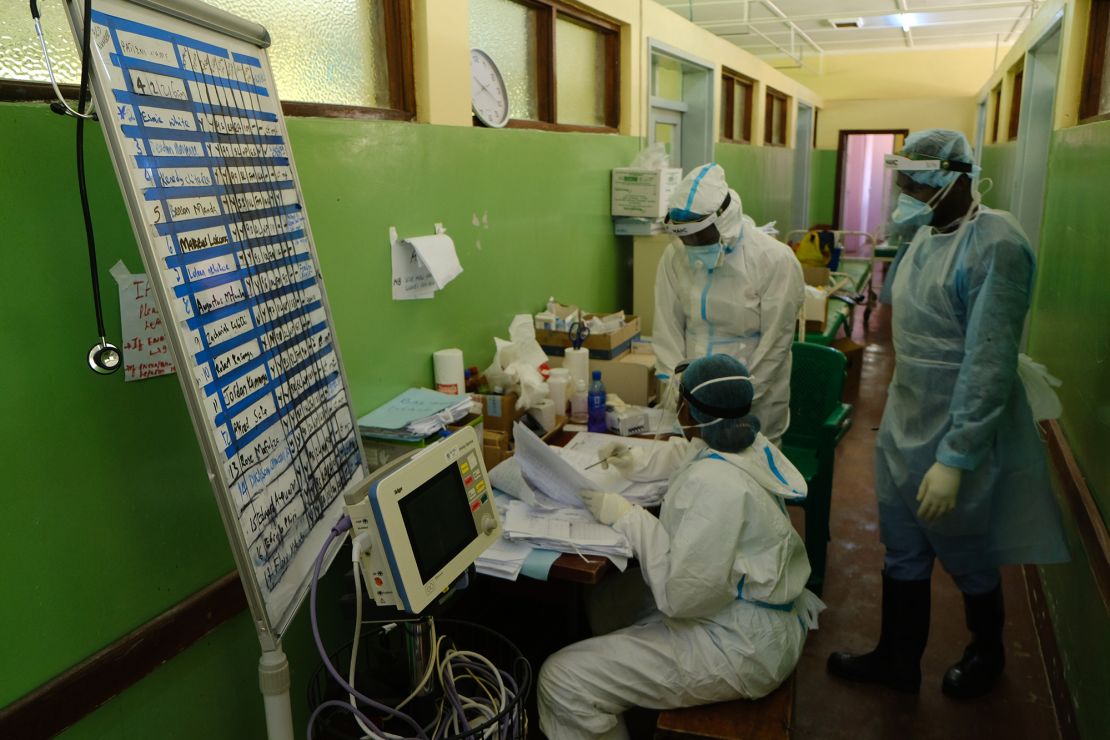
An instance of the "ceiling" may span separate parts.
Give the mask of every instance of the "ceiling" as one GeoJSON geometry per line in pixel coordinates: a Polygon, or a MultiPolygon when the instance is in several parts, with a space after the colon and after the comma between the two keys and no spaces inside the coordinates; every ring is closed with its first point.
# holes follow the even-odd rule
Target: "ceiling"
{"type": "Polygon", "coordinates": [[[886,50],[1010,46],[1045,0],[658,0],[662,5],[744,49],[778,66],[809,66],[825,54],[841,54],[886,50]],[[859,27],[836,28],[831,21],[858,23],[859,27]]]}

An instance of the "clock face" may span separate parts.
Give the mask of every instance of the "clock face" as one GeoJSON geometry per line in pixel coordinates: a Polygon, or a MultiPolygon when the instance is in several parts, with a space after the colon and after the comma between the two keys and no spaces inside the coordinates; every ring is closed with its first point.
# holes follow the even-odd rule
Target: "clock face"
{"type": "Polygon", "coordinates": [[[493,60],[484,52],[478,49],[471,49],[472,84],[472,107],[474,114],[482,124],[492,127],[504,127],[509,118],[509,103],[507,89],[500,72],[493,60]]]}

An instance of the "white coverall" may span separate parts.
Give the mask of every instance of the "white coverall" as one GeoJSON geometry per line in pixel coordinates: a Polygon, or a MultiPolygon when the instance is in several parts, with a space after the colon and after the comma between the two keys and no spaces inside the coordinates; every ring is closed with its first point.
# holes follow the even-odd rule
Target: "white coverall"
{"type": "Polygon", "coordinates": [[[712,273],[700,266],[692,270],[681,242],[668,245],[657,267],[653,340],[658,372],[670,375],[680,362],[714,354],[729,354],[744,363],[751,371],[755,394],[751,413],[760,419],[762,432],[777,446],[789,423],[791,352],[795,323],[805,297],[802,268],[790,248],[759,230],[751,219],[742,215],[739,196],[731,190],[732,203],[717,222],[727,249],[712,273]]]}
{"type": "Polygon", "coordinates": [[[635,505],[612,526],[628,538],[658,609],[633,625],[571,645],[549,657],[540,671],[537,692],[540,726],[550,740],[628,737],[620,713],[633,706],[662,709],[765,696],[790,675],[800,657],[807,631],[824,605],[804,587],[811,572],[803,544],[786,514],[783,499],[805,497],[806,485],[798,470],[761,434],[750,448],[737,454],[715,452],[700,440],[670,439],[668,450],[643,464],[640,480],[667,467],[675,470],[658,519],[635,505]]]}

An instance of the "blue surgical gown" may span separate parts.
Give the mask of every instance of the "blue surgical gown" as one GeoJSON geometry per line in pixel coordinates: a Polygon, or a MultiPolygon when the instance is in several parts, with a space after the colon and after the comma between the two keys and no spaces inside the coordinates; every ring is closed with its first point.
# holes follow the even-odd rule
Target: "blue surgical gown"
{"type": "Polygon", "coordinates": [[[876,478],[882,540],[889,548],[900,549],[896,531],[909,519],[922,529],[948,572],[959,575],[1011,563],[1053,563],[1068,559],[1058,506],[1050,485],[1044,449],[1018,376],[1018,354],[1033,283],[1035,257],[1018,222],[1006,212],[983,208],[954,233],[942,234],[923,226],[892,267],[893,331],[896,365],[877,441],[876,478]],[[934,523],[917,518],[916,494],[925,472],[936,461],[964,470],[955,509],[934,523]]]}

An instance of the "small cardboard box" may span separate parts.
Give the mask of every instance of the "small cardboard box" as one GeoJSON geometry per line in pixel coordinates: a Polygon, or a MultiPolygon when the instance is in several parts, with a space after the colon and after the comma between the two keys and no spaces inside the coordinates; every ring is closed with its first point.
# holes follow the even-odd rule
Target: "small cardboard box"
{"type": "Polygon", "coordinates": [[[802,265],[805,284],[823,288],[828,286],[831,273],[828,267],[815,267],[806,265],[802,265]]]}
{"type": "Polygon", "coordinates": [[[513,422],[524,414],[524,410],[517,410],[516,405],[518,398],[517,394],[512,392],[502,395],[493,395],[473,394],[472,397],[482,403],[482,414],[484,421],[484,426],[487,431],[491,430],[511,432],[513,422]]]}
{"type": "MultiPolygon", "coordinates": [[[[640,336],[640,318],[635,315],[626,315],[624,325],[616,331],[605,334],[590,334],[585,340],[582,346],[589,350],[591,359],[613,359],[630,350],[632,342],[640,336]]],[[[562,356],[567,348],[572,346],[571,335],[565,331],[552,331],[536,329],[536,339],[548,355],[562,356]]],[[[589,319],[597,314],[583,314],[584,319],[589,319]]]]}
{"type": "Polygon", "coordinates": [[[842,398],[848,402],[855,402],[858,397],[861,379],[864,345],[859,344],[847,337],[833,341],[830,345],[840,351],[846,356],[847,362],[846,376],[843,389],[842,398]]]}
{"type": "MultiPolygon", "coordinates": [[[[657,382],[654,369],[654,357],[650,355],[636,354],[629,353],[615,360],[601,360],[589,359],[589,371],[599,370],[602,374],[602,381],[608,393],[616,394],[627,403],[634,405],[647,406],[657,398],[657,382]]],[[[549,357],[550,367],[563,367],[563,357],[549,357]]]]}
{"type": "Polygon", "coordinates": [[[512,454],[510,450],[511,433],[503,431],[486,429],[483,435],[483,460],[487,469],[491,469],[512,454]]]}
{"type": "Polygon", "coordinates": [[[804,314],[806,322],[806,331],[820,333],[824,331],[827,319],[828,293],[824,290],[818,291],[807,289],[805,293],[804,308],[804,314]]]}
{"type": "Polygon", "coordinates": [[[681,180],[683,171],[679,168],[650,169],[628,168],[615,168],[612,172],[612,193],[611,216],[629,216],[658,219],[665,215],[669,198],[681,180]]]}

